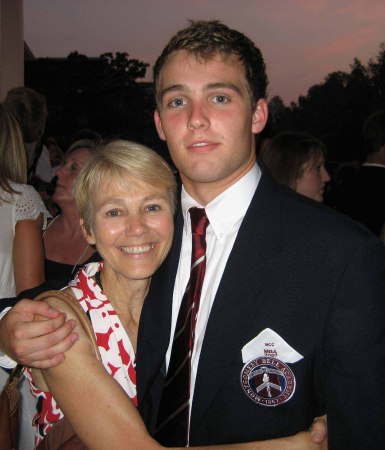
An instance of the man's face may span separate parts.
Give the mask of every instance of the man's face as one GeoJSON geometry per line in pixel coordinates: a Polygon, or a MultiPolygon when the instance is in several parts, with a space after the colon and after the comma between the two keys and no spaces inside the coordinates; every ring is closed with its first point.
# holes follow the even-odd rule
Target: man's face
{"type": "Polygon", "coordinates": [[[161,97],[159,111],[155,111],[155,121],[160,138],[166,140],[172,160],[179,171],[186,190],[199,201],[209,202],[248,172],[255,162],[255,145],[254,134],[262,131],[267,119],[267,108],[265,100],[260,99],[256,106],[252,108],[243,66],[235,56],[224,61],[220,54],[207,61],[202,61],[184,51],[179,51],[169,56],[160,74],[159,89],[161,97]]]}

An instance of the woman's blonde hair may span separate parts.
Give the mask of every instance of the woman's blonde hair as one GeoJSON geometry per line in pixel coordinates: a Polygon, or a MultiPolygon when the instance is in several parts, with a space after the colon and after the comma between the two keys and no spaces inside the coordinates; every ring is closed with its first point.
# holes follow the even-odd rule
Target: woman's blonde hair
{"type": "Polygon", "coordinates": [[[90,232],[92,228],[92,201],[90,201],[99,190],[103,188],[105,183],[109,180],[116,180],[126,184],[127,175],[135,180],[146,183],[155,188],[165,188],[168,194],[171,206],[174,212],[176,199],[176,183],[175,178],[171,169],[164,159],[152,150],[142,145],[135,142],[122,140],[115,140],[97,149],[95,155],[86,163],[78,177],[75,186],[75,198],[80,217],[84,220],[85,229],[90,232]]]}
{"type": "Polygon", "coordinates": [[[25,184],[27,181],[27,162],[26,153],[21,130],[15,117],[0,103],[0,188],[8,193],[18,193],[11,186],[10,182],[13,182],[25,184]]]}

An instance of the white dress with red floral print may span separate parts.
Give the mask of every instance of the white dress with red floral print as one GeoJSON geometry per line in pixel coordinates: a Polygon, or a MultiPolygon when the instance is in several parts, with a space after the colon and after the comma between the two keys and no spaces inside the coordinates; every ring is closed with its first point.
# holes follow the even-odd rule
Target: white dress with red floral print
{"type": "MultiPolygon", "coordinates": [[[[87,264],[69,284],[80,304],[91,320],[104,367],[107,371],[122,387],[137,407],[135,359],[135,353],[132,345],[119,318],[108,299],[93,278],[97,272],[102,270],[103,262],[87,264]]],[[[63,415],[50,393],[41,391],[34,386],[31,371],[27,370],[26,375],[31,386],[31,393],[37,397],[37,412],[32,423],[36,431],[36,446],[52,427],[63,415]]]]}

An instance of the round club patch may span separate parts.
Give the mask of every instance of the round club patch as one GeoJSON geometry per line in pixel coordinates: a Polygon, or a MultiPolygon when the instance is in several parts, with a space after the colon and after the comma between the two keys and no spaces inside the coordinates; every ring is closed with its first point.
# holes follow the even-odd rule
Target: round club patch
{"type": "Polygon", "coordinates": [[[275,406],[287,402],[292,396],[295,390],[296,383],[294,375],[291,369],[283,362],[275,358],[258,357],[245,364],[241,372],[241,384],[244,391],[248,397],[259,405],[268,406],[275,406]]]}

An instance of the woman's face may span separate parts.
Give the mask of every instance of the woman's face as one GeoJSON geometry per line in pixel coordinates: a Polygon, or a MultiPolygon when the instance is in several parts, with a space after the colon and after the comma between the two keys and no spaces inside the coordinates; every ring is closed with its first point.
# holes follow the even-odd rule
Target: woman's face
{"type": "Polygon", "coordinates": [[[140,280],[150,278],[166,257],[171,246],[173,235],[173,209],[166,189],[156,188],[141,181],[128,178],[123,182],[110,180],[104,184],[104,188],[97,191],[92,199],[92,224],[90,233],[84,231],[87,241],[91,244],[95,244],[104,261],[103,273],[107,276],[111,275],[115,281],[122,277],[131,280],[140,280]]]}
{"type": "Polygon", "coordinates": [[[322,202],[326,183],[330,181],[330,177],[325,167],[325,160],[323,155],[321,154],[310,160],[309,162],[305,163],[302,169],[302,175],[297,179],[296,188],[297,192],[314,200],[322,202]]]}
{"type": "Polygon", "coordinates": [[[69,155],[65,155],[62,164],[56,173],[57,179],[55,190],[52,196],[52,200],[60,206],[61,202],[66,201],[75,202],[74,197],[74,185],[80,171],[92,155],[92,152],[86,148],[78,148],[70,153],[69,155]]]}

